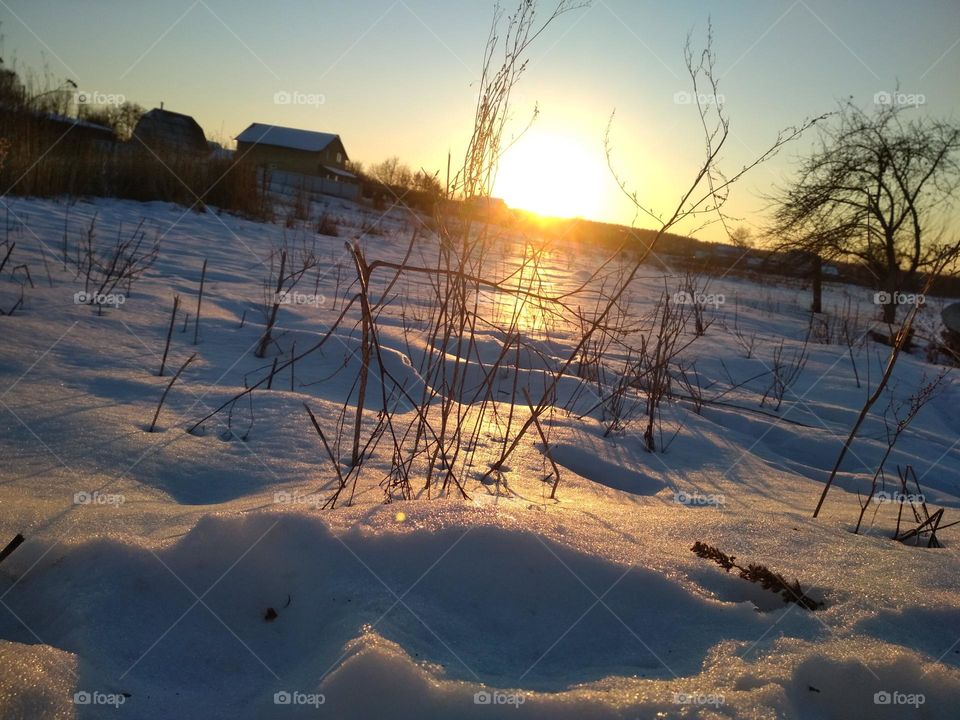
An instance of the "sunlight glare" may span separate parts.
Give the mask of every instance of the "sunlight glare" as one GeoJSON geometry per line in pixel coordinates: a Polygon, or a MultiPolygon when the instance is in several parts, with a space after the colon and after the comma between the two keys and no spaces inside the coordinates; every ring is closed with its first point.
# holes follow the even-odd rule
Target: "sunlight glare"
{"type": "Polygon", "coordinates": [[[604,184],[607,180],[607,169],[605,165],[602,150],[571,136],[538,131],[534,128],[518,140],[515,145],[504,153],[499,169],[494,193],[512,207],[531,211],[545,216],[597,218],[602,210],[604,184]]]}

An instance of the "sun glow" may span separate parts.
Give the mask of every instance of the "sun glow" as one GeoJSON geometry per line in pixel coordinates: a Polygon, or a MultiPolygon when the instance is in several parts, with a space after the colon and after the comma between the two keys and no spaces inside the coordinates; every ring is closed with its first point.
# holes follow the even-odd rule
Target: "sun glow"
{"type": "Polygon", "coordinates": [[[533,128],[505,152],[500,164],[494,193],[512,207],[531,211],[544,216],[597,218],[602,212],[604,187],[609,180],[601,149],[590,146],[570,136],[538,131],[533,128]]]}

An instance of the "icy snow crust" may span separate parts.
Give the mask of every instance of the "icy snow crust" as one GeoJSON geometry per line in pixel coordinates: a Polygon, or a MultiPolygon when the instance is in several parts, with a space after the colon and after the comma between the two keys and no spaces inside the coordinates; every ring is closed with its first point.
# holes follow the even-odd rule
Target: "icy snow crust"
{"type": "MultiPolygon", "coordinates": [[[[883,444],[880,419],[869,420],[818,520],[809,515],[861,401],[846,346],[811,344],[808,367],[779,412],[747,413],[730,406],[757,407],[766,381],[749,382],[697,416],[688,402],[668,405],[668,422],[683,424],[666,453],[646,454],[635,432],[605,437],[598,419],[557,412],[550,423],[552,455],[563,471],[558,501],[549,501],[548,464],[538,437],[527,437],[496,486],[478,480],[502,446],[494,431],[482,438],[467,502],[449,497],[383,504],[378,482],[389,458],[372,457],[353,507],[319,510],[336,479],[301,407],[305,399],[329,431],[358,371],[349,327],[297,367],[294,391],[287,373],[254,397],[254,422],[245,441],[250,411],[237,405],[231,435],[219,418],[194,436],[184,429],[263,374],[273,358],[254,358],[269,248],[289,229],[165,205],[107,201],[71,205],[68,226],[74,241],[96,212],[98,235],[109,239],[141,222],[164,235],[159,261],[121,307],[96,313],[72,300],[80,286],[58,257],[67,206],[56,201],[9,200],[8,233],[17,243],[14,260],[28,263],[37,288],[27,288],[25,309],[0,320],[0,541],[22,532],[28,539],[0,568],[0,718],[654,718],[956,718],[960,700],[957,527],[943,531],[940,551],[905,546],[888,539],[897,517],[891,504],[869,509],[862,536],[849,533],[883,444]],[[696,539],[796,578],[827,607],[812,615],[690,553],[696,539]],[[199,356],[169,396],[156,433],[145,432],[168,378],[156,377],[174,293],[193,314],[202,259],[209,258],[199,346],[177,327],[167,366],[176,367],[195,349],[199,356]],[[875,704],[875,693],[924,696],[922,705],[875,704]],[[78,491],[123,500],[75,505],[78,491]],[[677,495],[721,498],[720,504],[679,504],[677,495]],[[116,706],[77,702],[77,693],[116,699],[116,706]],[[275,693],[289,693],[303,702],[277,705],[275,693]],[[300,502],[275,503],[277,492],[300,502]]],[[[762,371],[779,336],[798,348],[806,331],[806,290],[727,277],[710,286],[728,301],[688,354],[708,381],[744,380],[762,371]],[[735,298],[740,329],[759,335],[749,360],[728,327],[735,298]]],[[[925,409],[887,466],[913,464],[930,502],[954,520],[959,506],[958,381],[949,377],[945,391],[925,409]]],[[[281,307],[279,343],[308,348],[334,321],[337,272],[330,270],[317,285],[325,304],[281,307]]],[[[391,372],[411,389],[424,381],[416,371],[425,338],[408,333],[395,306],[380,318],[391,372]]],[[[497,381],[509,389],[516,371],[536,399],[545,382],[544,364],[563,356],[569,336],[556,331],[497,381]]],[[[337,201],[328,210],[341,218],[341,238],[318,237],[320,254],[330,268],[341,262],[340,291],[350,280],[342,240],[358,235],[364,209],[337,201]]],[[[591,250],[563,247],[550,253],[546,276],[557,289],[573,284],[602,257],[591,250]]],[[[368,258],[401,259],[414,221],[398,212],[383,219],[387,234],[361,239],[368,258]]],[[[907,355],[897,369],[897,392],[909,393],[936,368],[907,355]]],[[[650,309],[664,282],[651,268],[629,293],[637,314],[650,309]]],[[[831,313],[850,299],[872,318],[870,291],[830,284],[826,303],[831,313]]],[[[884,349],[869,343],[855,353],[862,380],[879,375],[884,349]]],[[[504,339],[492,333],[479,337],[480,358],[495,358],[504,339]]],[[[401,287],[411,311],[424,289],[421,278],[401,287]]],[[[16,285],[0,278],[0,305],[9,308],[16,285]]],[[[558,405],[578,393],[572,378],[558,388],[558,405]]],[[[934,300],[923,321],[934,328],[941,302],[934,300]]],[[[582,393],[575,407],[582,413],[597,400],[582,393]]],[[[368,407],[378,408],[379,383],[372,383],[368,407]]],[[[416,253],[429,258],[432,241],[424,238],[416,253]]],[[[477,384],[483,373],[475,362],[468,369],[477,384]]]]}

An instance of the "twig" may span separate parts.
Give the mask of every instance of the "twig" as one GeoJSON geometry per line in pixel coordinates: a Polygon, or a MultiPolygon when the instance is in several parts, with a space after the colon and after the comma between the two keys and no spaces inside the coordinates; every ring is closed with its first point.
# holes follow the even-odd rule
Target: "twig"
{"type": "Polygon", "coordinates": [[[204,287],[206,268],[207,270],[207,259],[205,258],[203,263],[199,290],[195,320],[195,330],[194,334],[193,345],[198,345],[198,340],[199,326],[204,287]]]}
{"type": "Polygon", "coordinates": [[[164,373],[165,365],[168,354],[170,343],[176,318],[176,314],[179,307],[180,299],[180,295],[175,295],[174,300],[164,351],[158,375],[162,377],[164,373]]]}
{"type": "Polygon", "coordinates": [[[193,361],[197,354],[195,351],[183,364],[177,371],[168,384],[161,397],[154,416],[150,426],[148,432],[153,432],[166,397],[168,393],[185,368],[193,361]]]}
{"type": "Polygon", "coordinates": [[[1,563],[24,542],[24,538],[22,534],[18,533],[0,552],[0,563],[1,563]]]}

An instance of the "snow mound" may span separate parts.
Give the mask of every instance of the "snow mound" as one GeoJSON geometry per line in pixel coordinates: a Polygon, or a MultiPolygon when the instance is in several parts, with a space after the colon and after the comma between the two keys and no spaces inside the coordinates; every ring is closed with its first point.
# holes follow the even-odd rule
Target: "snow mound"
{"type": "Polygon", "coordinates": [[[665,488],[666,484],[663,480],[641,472],[629,469],[621,465],[602,459],[588,449],[568,444],[557,444],[550,447],[551,456],[558,464],[588,480],[618,490],[638,495],[653,495],[665,488]]]}
{"type": "Polygon", "coordinates": [[[759,637],[783,618],[778,631],[810,632],[809,619],[756,613],[751,605],[715,602],[651,569],[620,565],[546,540],[531,532],[487,526],[451,527],[434,532],[397,525],[399,531],[354,529],[338,535],[317,518],[292,512],[261,512],[238,517],[206,517],[176,543],[160,550],[113,538],[97,539],[48,553],[28,542],[10,562],[4,583],[5,601],[23,624],[6,615],[0,623],[2,637],[31,646],[37,639],[76,658],[77,674],[73,687],[63,688],[63,670],[39,653],[32,672],[2,682],[21,685],[21,704],[38,695],[57,705],[66,691],[125,697],[121,710],[137,717],[263,717],[276,693],[322,694],[338,717],[360,717],[384,698],[368,698],[371,678],[391,676],[411,702],[403,717],[449,717],[442,708],[460,707],[457,716],[472,716],[475,692],[501,693],[496,698],[522,695],[545,709],[586,702],[583,688],[617,679],[664,681],[696,674],[716,644],[759,637]]]}

